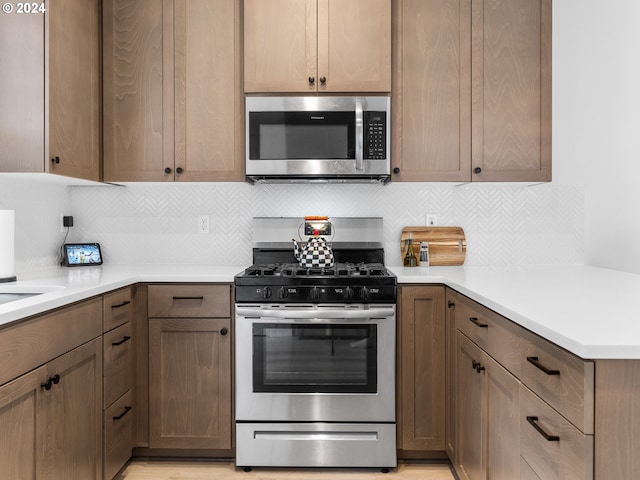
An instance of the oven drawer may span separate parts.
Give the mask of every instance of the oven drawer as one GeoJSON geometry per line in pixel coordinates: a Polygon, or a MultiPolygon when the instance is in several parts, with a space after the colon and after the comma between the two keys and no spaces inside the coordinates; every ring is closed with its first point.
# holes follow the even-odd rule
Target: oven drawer
{"type": "Polygon", "coordinates": [[[228,318],[231,313],[231,286],[224,284],[194,284],[166,285],[148,285],[148,317],[153,318],[215,318],[228,318]]]}
{"type": "Polygon", "coordinates": [[[237,423],[236,428],[237,437],[236,466],[302,467],[393,467],[397,465],[395,440],[396,434],[396,424],[354,424],[344,423],[340,424],[322,423],[237,423]]]}

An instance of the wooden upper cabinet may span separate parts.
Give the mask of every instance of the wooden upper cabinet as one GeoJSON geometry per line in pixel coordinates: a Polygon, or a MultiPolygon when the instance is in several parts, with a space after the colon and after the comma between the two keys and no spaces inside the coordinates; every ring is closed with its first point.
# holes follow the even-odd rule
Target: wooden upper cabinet
{"type": "Polygon", "coordinates": [[[391,88],[391,0],[244,0],[244,66],[245,92],[279,92],[304,93],[327,92],[389,92],[391,88]]]}
{"type": "Polygon", "coordinates": [[[469,181],[471,177],[471,130],[470,77],[471,59],[469,26],[470,22],[470,0],[401,0],[395,2],[394,49],[394,90],[392,100],[393,123],[392,166],[400,171],[392,176],[394,181],[469,181]]]}
{"type": "Polygon", "coordinates": [[[100,62],[101,56],[99,40],[100,36],[100,23],[99,0],[57,0],[48,3],[49,45],[48,70],[49,76],[49,116],[48,120],[49,148],[47,158],[49,162],[49,172],[58,174],[98,181],[101,173],[100,144],[100,62]]]}
{"type": "Polygon", "coordinates": [[[472,2],[472,167],[474,181],[551,181],[551,74],[552,0],[484,0],[472,2]]]}
{"type": "Polygon", "coordinates": [[[100,25],[98,0],[58,0],[45,3],[46,13],[12,14],[0,14],[0,82],[3,86],[0,96],[1,109],[0,113],[0,172],[47,172],[96,181],[100,179],[100,54],[99,39],[100,25]]]}
{"type": "Polygon", "coordinates": [[[393,139],[392,164],[395,181],[549,181],[551,177],[551,0],[397,0],[394,4],[394,46],[393,139]]]}
{"type": "Polygon", "coordinates": [[[243,181],[242,142],[242,93],[240,83],[240,3],[233,0],[104,0],[104,179],[108,181],[243,181]]]}

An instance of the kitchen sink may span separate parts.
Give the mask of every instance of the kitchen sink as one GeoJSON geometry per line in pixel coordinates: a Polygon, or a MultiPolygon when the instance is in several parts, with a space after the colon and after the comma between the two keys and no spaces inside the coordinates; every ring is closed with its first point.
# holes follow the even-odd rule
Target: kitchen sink
{"type": "Polygon", "coordinates": [[[28,298],[65,288],[61,286],[48,285],[46,286],[38,285],[30,286],[26,285],[0,285],[0,305],[28,298]]]}
{"type": "Polygon", "coordinates": [[[42,293],[0,293],[0,305],[3,304],[23,299],[33,296],[41,294],[42,293]]]}

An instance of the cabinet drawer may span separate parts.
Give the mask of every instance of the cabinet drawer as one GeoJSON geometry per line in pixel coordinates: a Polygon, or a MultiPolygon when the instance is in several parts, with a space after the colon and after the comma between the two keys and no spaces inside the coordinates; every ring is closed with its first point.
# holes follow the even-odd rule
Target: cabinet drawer
{"type": "Polygon", "coordinates": [[[522,384],[520,390],[520,425],[521,439],[520,452],[522,458],[539,478],[547,480],[553,480],[557,479],[568,480],[574,479],[587,480],[593,479],[593,436],[584,434],[522,384]],[[556,439],[543,436],[556,436],[556,439]]]}
{"type": "Polygon", "coordinates": [[[157,318],[182,317],[188,318],[209,317],[217,317],[228,318],[231,314],[230,302],[231,298],[231,286],[219,284],[184,284],[182,285],[149,285],[148,290],[148,316],[157,318]]]}
{"type": "Polygon", "coordinates": [[[43,314],[22,322],[16,322],[0,329],[0,337],[3,345],[0,366],[0,385],[17,377],[69,351],[86,342],[99,336],[102,332],[102,297],[94,298],[60,309],[52,313],[43,314]]]}
{"type": "Polygon", "coordinates": [[[134,305],[132,301],[132,288],[128,287],[103,295],[103,331],[106,332],[118,326],[133,320],[134,314],[134,305]]]}
{"type": "Polygon", "coordinates": [[[592,434],[594,430],[594,362],[586,361],[539,337],[523,329],[523,339],[520,378],[522,382],[583,432],[587,434],[592,434]]]}
{"type": "Polygon", "coordinates": [[[456,305],[456,326],[461,331],[515,376],[519,376],[521,357],[520,353],[522,340],[519,334],[521,329],[510,321],[468,299],[459,296],[456,305]]]}
{"type": "Polygon", "coordinates": [[[104,366],[104,408],[108,407],[117,399],[130,389],[132,384],[132,340],[131,323],[127,323],[104,334],[103,338],[104,366]]]}
{"type": "Polygon", "coordinates": [[[133,407],[131,390],[121,397],[108,409],[104,412],[104,478],[108,480],[112,479],[131,457],[133,441],[133,407]]]}

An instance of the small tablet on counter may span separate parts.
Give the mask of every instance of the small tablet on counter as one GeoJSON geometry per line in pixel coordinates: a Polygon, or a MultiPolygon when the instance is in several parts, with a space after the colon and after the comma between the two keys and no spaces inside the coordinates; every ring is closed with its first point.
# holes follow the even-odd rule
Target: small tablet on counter
{"type": "Polygon", "coordinates": [[[91,266],[102,265],[103,261],[99,243],[77,243],[73,244],[65,244],[63,248],[65,266],[91,266]]]}

